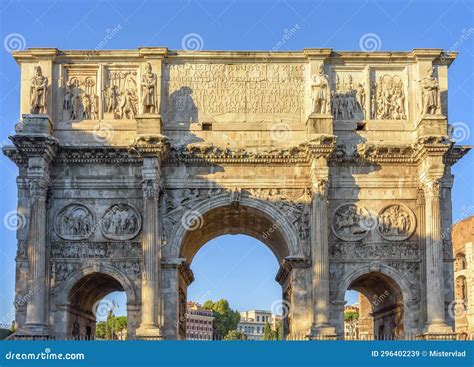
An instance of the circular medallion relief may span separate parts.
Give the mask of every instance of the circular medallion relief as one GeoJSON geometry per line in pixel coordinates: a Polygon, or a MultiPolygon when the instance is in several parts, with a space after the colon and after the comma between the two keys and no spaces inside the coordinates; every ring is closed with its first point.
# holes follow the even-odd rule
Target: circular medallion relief
{"type": "Polygon", "coordinates": [[[57,235],[63,239],[70,240],[78,240],[87,239],[92,233],[94,225],[94,217],[91,211],[83,204],[68,204],[57,212],[55,219],[55,225],[54,227],[57,235]]]}
{"type": "Polygon", "coordinates": [[[357,241],[362,239],[366,236],[370,229],[374,227],[373,223],[374,219],[366,208],[365,208],[353,203],[346,204],[343,204],[336,208],[332,216],[331,227],[334,234],[339,238],[345,241],[357,241]]]}
{"type": "Polygon", "coordinates": [[[404,205],[400,204],[392,204],[387,206],[386,206],[380,210],[378,218],[378,226],[377,228],[380,235],[385,239],[393,241],[401,241],[410,237],[413,233],[416,227],[416,217],[410,209],[404,205]]]}
{"type": "Polygon", "coordinates": [[[137,209],[128,204],[119,203],[112,206],[107,209],[100,222],[101,230],[103,234],[106,238],[117,240],[129,240],[137,236],[141,228],[141,216],[137,209]]]}

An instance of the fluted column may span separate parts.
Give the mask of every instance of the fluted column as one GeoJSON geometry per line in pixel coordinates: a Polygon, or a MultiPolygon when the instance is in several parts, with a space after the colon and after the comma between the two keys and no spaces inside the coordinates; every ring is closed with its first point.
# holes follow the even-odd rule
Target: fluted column
{"type": "Polygon", "coordinates": [[[46,309],[46,288],[47,284],[46,273],[46,199],[48,185],[48,177],[45,172],[41,172],[39,178],[37,174],[29,179],[30,201],[30,210],[29,214],[30,222],[28,240],[28,249],[29,283],[29,299],[27,304],[27,308],[25,328],[29,333],[36,335],[42,335],[47,334],[46,309]]]}
{"type": "Polygon", "coordinates": [[[328,188],[327,169],[319,167],[316,159],[312,161],[311,177],[312,199],[311,233],[312,273],[313,313],[313,324],[311,330],[311,336],[332,338],[336,336],[335,332],[335,328],[330,325],[329,320],[329,267],[328,210],[328,188]]]}
{"type": "Polygon", "coordinates": [[[160,237],[159,214],[160,169],[159,160],[155,157],[145,157],[142,169],[142,181],[144,209],[143,210],[144,219],[142,239],[143,268],[142,273],[142,294],[141,323],[139,329],[137,329],[137,336],[148,338],[157,339],[162,338],[161,293],[161,256],[160,237]]]}
{"type": "Polygon", "coordinates": [[[442,333],[451,331],[451,329],[446,323],[445,316],[444,273],[444,260],[443,251],[441,212],[441,197],[440,199],[442,184],[440,179],[432,179],[424,183],[424,187],[426,203],[425,213],[426,229],[426,274],[427,296],[427,332],[442,333]]]}

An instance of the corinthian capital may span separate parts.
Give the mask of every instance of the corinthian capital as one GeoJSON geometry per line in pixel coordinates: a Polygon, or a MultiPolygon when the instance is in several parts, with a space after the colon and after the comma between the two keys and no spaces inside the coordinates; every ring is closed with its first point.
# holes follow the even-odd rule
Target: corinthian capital
{"type": "Polygon", "coordinates": [[[441,179],[437,178],[435,179],[431,179],[423,183],[423,187],[426,197],[439,197],[441,194],[442,184],[441,179]]]}
{"type": "Polygon", "coordinates": [[[155,179],[147,179],[143,181],[142,182],[142,186],[144,198],[158,198],[160,187],[159,182],[155,179]]]}
{"type": "Polygon", "coordinates": [[[48,183],[45,179],[41,178],[30,178],[28,182],[30,197],[33,199],[45,199],[47,194],[48,187],[48,183]]]}
{"type": "Polygon", "coordinates": [[[311,181],[311,186],[313,195],[327,197],[329,188],[329,183],[327,179],[319,179],[313,178],[311,181]]]}

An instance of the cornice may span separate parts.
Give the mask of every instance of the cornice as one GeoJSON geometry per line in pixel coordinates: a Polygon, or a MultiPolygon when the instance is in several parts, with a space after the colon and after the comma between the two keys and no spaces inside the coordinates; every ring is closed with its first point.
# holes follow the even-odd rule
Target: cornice
{"type": "MultiPolygon", "coordinates": [[[[446,142],[417,143],[409,145],[359,144],[356,150],[350,151],[343,145],[304,143],[297,146],[281,148],[264,147],[242,148],[237,149],[220,147],[209,145],[172,146],[168,148],[166,144],[146,144],[139,147],[135,145],[123,147],[85,146],[77,147],[67,146],[58,148],[54,158],[54,164],[133,164],[140,165],[144,157],[155,155],[163,158],[164,165],[181,163],[193,165],[234,164],[262,165],[269,164],[292,165],[297,164],[306,166],[316,157],[325,157],[331,167],[352,165],[359,166],[379,164],[417,166],[428,157],[442,157],[446,165],[453,165],[472,148],[468,146],[457,146],[446,142]]],[[[17,147],[9,146],[3,148],[3,153],[19,166],[25,166],[28,156],[44,153],[45,147],[41,145],[37,148],[32,144],[21,150],[17,147]]]]}
{"type": "Polygon", "coordinates": [[[214,60],[253,61],[258,60],[267,61],[271,60],[282,61],[306,62],[313,59],[325,60],[330,63],[347,62],[364,63],[371,62],[378,63],[382,62],[391,63],[414,63],[420,60],[432,60],[436,62],[443,62],[449,66],[457,56],[457,52],[446,52],[441,49],[414,49],[410,51],[397,51],[393,52],[385,51],[373,52],[351,51],[336,51],[329,48],[307,48],[296,51],[275,51],[211,50],[194,51],[180,50],[170,50],[162,45],[157,47],[142,47],[137,49],[123,50],[59,50],[55,48],[32,48],[12,53],[12,55],[18,63],[35,61],[39,59],[49,59],[56,62],[85,62],[90,63],[114,60],[129,61],[139,61],[153,58],[162,59],[214,60]]]}

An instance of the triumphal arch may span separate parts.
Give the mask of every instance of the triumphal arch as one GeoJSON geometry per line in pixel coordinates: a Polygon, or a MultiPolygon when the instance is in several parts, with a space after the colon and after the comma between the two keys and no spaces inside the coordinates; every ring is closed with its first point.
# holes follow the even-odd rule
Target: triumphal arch
{"type": "Polygon", "coordinates": [[[62,51],[48,47],[13,53],[21,69],[21,119],[3,152],[18,166],[18,214],[23,220],[17,231],[16,284],[16,338],[94,338],[96,302],[113,290],[127,293],[128,337],[148,339],[184,339],[187,286],[194,280],[190,265],[195,254],[208,240],[223,234],[247,234],[260,240],[270,248],[281,265],[275,279],[281,284],[285,311],[284,330],[287,339],[343,338],[344,293],[349,289],[360,291],[370,301],[375,338],[452,337],[453,267],[450,235],[452,167],[469,149],[455,144],[448,131],[447,71],[457,54],[439,49],[417,49],[407,52],[342,52],[315,48],[294,52],[210,51],[189,52],[148,47],[136,50],[98,51],[62,51]]]}

